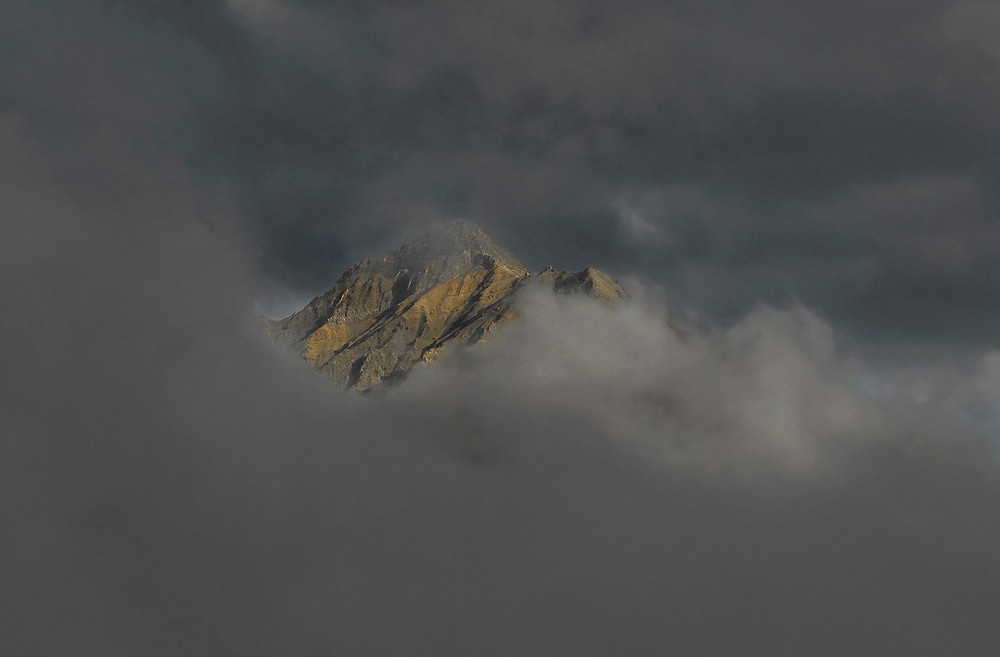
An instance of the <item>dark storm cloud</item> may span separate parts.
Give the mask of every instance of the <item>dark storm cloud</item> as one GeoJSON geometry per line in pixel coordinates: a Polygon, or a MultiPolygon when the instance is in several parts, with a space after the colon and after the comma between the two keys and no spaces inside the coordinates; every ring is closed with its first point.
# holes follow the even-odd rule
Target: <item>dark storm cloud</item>
{"type": "Polygon", "coordinates": [[[319,292],[356,258],[382,249],[429,221],[456,214],[475,220],[535,266],[596,264],[621,272],[636,270],[676,286],[679,299],[718,317],[733,317],[762,297],[778,302],[801,297],[864,334],[989,343],[998,326],[997,314],[980,300],[996,291],[997,266],[976,255],[964,273],[952,269],[942,280],[954,312],[968,317],[963,335],[950,336],[946,327],[909,321],[939,311],[922,282],[939,274],[926,263],[956,256],[894,247],[910,231],[909,202],[870,211],[856,202],[859,194],[935,180],[962,180],[969,198],[956,206],[932,202],[949,242],[975,242],[997,222],[1000,144],[994,118],[1000,108],[996,35],[1000,19],[990,3],[934,0],[732,3],[659,2],[597,3],[569,0],[491,4],[453,2],[326,4],[278,0],[235,0],[209,3],[159,3],[137,10],[112,2],[117,28],[141,35],[153,30],[163,41],[156,60],[187,105],[175,135],[194,167],[232,187],[256,234],[265,269],[277,284],[319,292]],[[641,221],[680,239],[636,241],[619,208],[642,195],[665,201],[641,221]],[[699,190],[718,216],[703,217],[685,201],[672,206],[675,189],[699,190]],[[861,260],[872,273],[869,283],[854,269],[861,260]]]}

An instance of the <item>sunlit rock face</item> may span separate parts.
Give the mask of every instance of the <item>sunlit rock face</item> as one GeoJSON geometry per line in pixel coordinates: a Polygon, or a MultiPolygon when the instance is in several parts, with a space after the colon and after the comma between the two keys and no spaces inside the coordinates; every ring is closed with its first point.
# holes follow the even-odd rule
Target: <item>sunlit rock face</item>
{"type": "Polygon", "coordinates": [[[501,325],[518,317],[515,301],[517,292],[532,282],[544,285],[559,293],[583,293],[610,305],[628,296],[610,276],[590,267],[578,273],[556,271],[550,268],[534,276],[512,255],[494,244],[480,229],[466,222],[452,222],[430,231],[387,256],[365,260],[349,268],[329,291],[313,299],[305,308],[282,320],[258,319],[258,328],[263,334],[296,350],[305,361],[325,372],[340,386],[361,390],[400,380],[415,364],[433,362],[445,349],[480,342],[501,325]]]}

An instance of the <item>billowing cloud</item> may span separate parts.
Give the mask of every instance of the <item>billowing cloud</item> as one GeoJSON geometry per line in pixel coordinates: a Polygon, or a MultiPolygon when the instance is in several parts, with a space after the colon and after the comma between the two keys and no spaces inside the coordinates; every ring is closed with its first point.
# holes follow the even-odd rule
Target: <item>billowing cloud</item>
{"type": "MultiPolygon", "coordinates": [[[[996,413],[995,356],[976,374],[953,368],[910,373],[876,370],[849,356],[828,324],[806,309],[760,309],[733,326],[682,336],[669,327],[657,294],[637,286],[634,304],[613,311],[583,299],[528,294],[523,319],[492,341],[416,376],[383,396],[347,396],[255,339],[248,329],[253,270],[230,231],[188,204],[194,190],[154,167],[144,172],[161,183],[80,204],[80,190],[47,175],[53,161],[15,118],[3,122],[4,212],[11,230],[3,245],[4,354],[1,558],[5,564],[0,606],[10,622],[0,641],[5,653],[287,655],[345,652],[372,654],[644,653],[666,651],[776,655],[864,653],[993,655],[997,647],[999,474],[989,434],[996,413]]],[[[105,162],[105,174],[132,175],[105,162]]]]}

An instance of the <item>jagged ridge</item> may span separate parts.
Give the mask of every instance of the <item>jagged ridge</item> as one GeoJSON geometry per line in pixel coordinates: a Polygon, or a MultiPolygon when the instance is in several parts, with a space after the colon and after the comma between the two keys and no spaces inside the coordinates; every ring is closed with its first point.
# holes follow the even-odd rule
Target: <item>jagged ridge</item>
{"type": "Polygon", "coordinates": [[[379,384],[400,380],[415,364],[433,361],[448,345],[477,343],[505,323],[516,318],[515,299],[517,291],[533,280],[561,293],[582,292],[610,304],[628,296],[611,277],[591,267],[578,273],[558,272],[549,267],[534,277],[514,256],[494,244],[479,228],[464,222],[452,222],[431,230],[384,257],[367,259],[349,268],[328,292],[313,299],[305,308],[280,321],[258,318],[258,329],[265,335],[296,350],[305,361],[327,373],[338,384],[363,391],[379,384]]]}

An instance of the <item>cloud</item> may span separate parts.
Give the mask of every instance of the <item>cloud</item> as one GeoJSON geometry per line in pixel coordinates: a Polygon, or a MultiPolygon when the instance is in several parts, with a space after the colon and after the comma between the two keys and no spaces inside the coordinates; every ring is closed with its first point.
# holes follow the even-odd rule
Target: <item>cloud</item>
{"type": "Polygon", "coordinates": [[[334,9],[303,1],[111,4],[94,7],[26,6],[18,13],[33,29],[10,28],[6,78],[16,108],[62,139],[95,123],[107,126],[101,138],[121,141],[124,128],[133,146],[170,142],[195,176],[227,189],[251,235],[270,284],[307,296],[324,291],[346,266],[443,217],[462,216],[480,224],[533,267],[635,269],[674,288],[676,297],[723,322],[735,319],[762,298],[778,305],[796,297],[819,309],[839,328],[873,341],[920,340],[960,349],[988,347],[1000,324],[991,308],[1000,277],[976,245],[991,243],[996,202],[995,115],[999,100],[994,53],[987,44],[992,13],[981,3],[940,0],[818,3],[772,0],[750,13],[734,7],[679,1],[605,6],[580,0],[505,3],[501,8],[448,2],[343,4],[334,9]],[[918,185],[947,226],[928,236],[924,209],[902,188],[918,185]],[[930,314],[972,316],[962,331],[951,332],[946,322],[915,321],[930,314]],[[48,56],[66,42],[73,43],[74,58],[48,56]]]}
{"type": "Polygon", "coordinates": [[[504,404],[489,404],[477,413],[482,425],[519,435],[527,431],[516,424],[538,416],[563,415],[583,432],[631,445],[654,460],[733,475],[752,473],[811,473],[837,467],[843,454],[852,455],[859,445],[919,443],[910,420],[919,414],[935,427],[926,434],[959,432],[968,440],[975,433],[988,454],[990,425],[998,401],[987,393],[993,355],[982,357],[983,375],[961,374],[955,368],[927,362],[920,368],[888,368],[867,363],[836,337],[832,327],[813,312],[801,306],[780,310],[762,304],[730,326],[692,330],[675,329],[667,320],[665,309],[633,281],[630,287],[639,299],[613,313],[598,304],[532,290],[522,301],[523,319],[488,344],[457,357],[455,367],[418,369],[415,382],[392,395],[426,401],[444,397],[460,408],[479,408],[478,399],[504,399],[504,404]],[[509,417],[510,406],[519,409],[517,419],[509,417]]]}
{"type": "MultiPolygon", "coordinates": [[[[220,5],[163,5],[172,21],[143,52],[102,18],[99,45],[77,33],[78,57],[47,60],[45,47],[17,56],[53,75],[5,77],[15,99],[0,123],[0,208],[6,231],[0,243],[2,371],[0,394],[0,616],[6,619],[0,652],[99,655],[522,654],[747,654],[995,655],[1000,644],[994,612],[1000,602],[995,353],[969,367],[945,360],[888,367],[862,361],[820,312],[768,306],[682,339],[669,328],[657,293],[634,285],[636,303],[615,313],[570,298],[526,297],[523,320],[481,350],[470,351],[382,396],[345,396],[253,338],[248,325],[258,282],[255,211],[299,197],[303,216],[282,215],[266,236],[330,232],[345,252],[369,239],[349,219],[320,220],[355,206],[324,205],[361,178],[375,190],[385,171],[406,171],[413,131],[400,128],[400,169],[360,158],[373,177],[350,178],[352,155],[386,147],[374,128],[398,126],[390,113],[334,129],[300,101],[341,97],[333,81],[303,92],[307,75],[221,19],[220,5]],[[227,85],[203,107],[144,113],[132,77],[172,70],[163,43],[184,44],[181,60],[210,62],[227,85]],[[254,181],[294,180],[286,196],[247,197],[244,188],[218,185],[211,168],[225,162],[254,181]],[[72,103],[96,86],[72,83],[95,46],[116,75],[91,104],[72,103]],[[205,150],[195,163],[176,154],[192,142],[165,137],[183,135],[205,150]],[[341,191],[329,191],[328,172],[346,172],[341,191]],[[276,143],[288,148],[288,160],[275,163],[276,143]],[[342,143],[330,161],[315,155],[342,143]],[[270,63],[256,69],[251,51],[270,63]]],[[[893,177],[895,184],[832,191],[809,208],[840,202],[891,218],[895,206],[974,207],[976,177],[893,177]]],[[[619,227],[613,214],[570,232],[573,221],[556,217],[532,235],[571,235],[559,259],[586,252],[619,227]]],[[[714,270],[735,278],[717,250],[744,238],[716,209],[710,228],[725,235],[707,251],[714,270]]],[[[711,208],[730,208],[728,197],[703,184],[699,194],[661,197],[670,203],[712,198],[711,208]]],[[[562,170],[547,157],[550,115],[542,111],[537,171],[562,170]]],[[[165,99],[190,99],[174,78],[152,76],[165,99]]],[[[611,127],[593,138],[614,150],[625,129],[611,127]]],[[[423,152],[414,161],[462,163],[462,157],[423,152]]],[[[609,183],[593,200],[607,211],[618,190],[609,183]]],[[[751,229],[774,236],[789,214],[751,229]]],[[[356,117],[350,104],[330,110],[335,117],[356,117]]],[[[760,263],[767,272],[798,249],[760,263]]],[[[147,25],[119,7],[115,20],[147,25]]],[[[402,219],[380,226],[386,237],[406,224],[402,219]]],[[[510,236],[525,224],[495,219],[510,236]]],[[[649,151],[624,151],[658,171],[647,159],[649,151]]],[[[333,258],[319,240],[312,258],[333,258]]],[[[517,203],[555,198],[527,192],[517,203]]],[[[559,13],[537,20],[557,29],[559,13]]],[[[484,198],[503,199],[499,182],[484,198]]],[[[624,190],[647,189],[628,176],[624,190]]],[[[564,189],[589,188],[583,176],[564,189]]]]}
{"type": "MultiPolygon", "coordinates": [[[[119,197],[88,198],[46,175],[52,159],[16,120],[6,121],[4,170],[23,172],[2,195],[14,238],[4,242],[4,334],[2,559],[7,566],[0,602],[12,628],[0,638],[5,653],[56,652],[70,645],[78,654],[399,654],[569,652],[582,655],[677,650],[771,655],[878,650],[882,654],[992,654],[1000,641],[993,620],[997,595],[997,466],[974,424],[958,422],[936,401],[921,413],[867,401],[851,382],[859,367],[842,356],[831,328],[809,311],[761,309],[730,328],[682,339],[666,326],[663,309],[651,300],[613,312],[596,303],[538,294],[525,299],[524,319],[490,343],[381,396],[342,396],[308,371],[256,342],[248,330],[252,270],[229,230],[186,208],[192,191],[167,175],[156,188],[122,188],[122,194],[150,193],[157,203],[121,222],[119,197]]],[[[993,404],[987,377],[967,385],[993,404]]]]}

